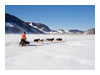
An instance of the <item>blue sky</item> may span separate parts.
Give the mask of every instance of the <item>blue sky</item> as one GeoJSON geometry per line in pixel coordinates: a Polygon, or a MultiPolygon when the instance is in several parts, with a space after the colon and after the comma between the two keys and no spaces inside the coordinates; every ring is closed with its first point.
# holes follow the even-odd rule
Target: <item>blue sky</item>
{"type": "Polygon", "coordinates": [[[14,15],[24,21],[30,21],[38,23],[42,23],[48,26],[52,29],[56,30],[57,29],[63,29],[65,30],[74,29],[87,30],[95,27],[95,6],[93,5],[6,5],[5,8],[5,12],[10,14],[13,15],[14,15]]]}

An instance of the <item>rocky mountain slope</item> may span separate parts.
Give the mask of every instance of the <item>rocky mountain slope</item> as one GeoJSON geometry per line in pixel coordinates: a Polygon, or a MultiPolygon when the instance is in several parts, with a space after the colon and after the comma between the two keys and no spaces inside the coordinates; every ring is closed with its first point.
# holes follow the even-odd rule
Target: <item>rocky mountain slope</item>
{"type": "Polygon", "coordinates": [[[23,21],[20,19],[12,15],[6,13],[5,16],[5,32],[8,33],[22,33],[24,31],[28,33],[42,33],[49,32],[52,30],[47,26],[45,25],[40,23],[28,22],[23,21]]]}
{"type": "Polygon", "coordinates": [[[90,29],[84,32],[84,34],[95,34],[95,28],[91,28],[93,29],[90,29]]]}

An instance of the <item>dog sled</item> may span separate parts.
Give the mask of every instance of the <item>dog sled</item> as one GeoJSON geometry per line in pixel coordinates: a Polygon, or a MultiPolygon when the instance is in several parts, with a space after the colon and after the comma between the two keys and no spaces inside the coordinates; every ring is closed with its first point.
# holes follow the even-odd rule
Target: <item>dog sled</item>
{"type": "Polygon", "coordinates": [[[25,40],[21,40],[21,43],[20,41],[19,45],[24,46],[26,46],[30,44],[31,43],[25,40]]]}
{"type": "MultiPolygon", "coordinates": [[[[45,42],[51,42],[51,44],[54,40],[60,42],[58,41],[62,41],[62,38],[55,38],[57,39],[52,38],[48,38],[46,39],[35,39],[34,38],[33,43],[38,43],[39,44],[45,42]]],[[[21,40],[20,45],[22,46],[26,46],[30,44],[31,43],[25,40],[21,40]]]]}

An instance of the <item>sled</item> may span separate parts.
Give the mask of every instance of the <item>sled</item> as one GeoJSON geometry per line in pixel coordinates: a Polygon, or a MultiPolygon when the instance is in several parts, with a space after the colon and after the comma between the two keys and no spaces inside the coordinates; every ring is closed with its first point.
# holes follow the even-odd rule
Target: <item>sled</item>
{"type": "Polygon", "coordinates": [[[30,43],[31,42],[25,41],[20,45],[22,46],[26,46],[30,44],[30,43]]]}

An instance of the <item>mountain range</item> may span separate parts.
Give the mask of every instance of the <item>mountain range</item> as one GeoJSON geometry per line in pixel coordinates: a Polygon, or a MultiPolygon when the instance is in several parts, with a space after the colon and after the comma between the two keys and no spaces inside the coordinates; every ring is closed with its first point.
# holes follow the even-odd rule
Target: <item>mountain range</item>
{"type": "Polygon", "coordinates": [[[57,30],[51,30],[47,25],[40,23],[28,22],[24,21],[13,15],[11,15],[7,13],[5,13],[5,33],[7,34],[11,33],[18,34],[24,32],[24,31],[28,33],[41,34],[45,34],[46,33],[53,34],[51,33],[56,34],[95,34],[95,28],[90,29],[86,31],[76,30],[78,29],[66,30],[61,29],[57,30]]]}

